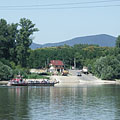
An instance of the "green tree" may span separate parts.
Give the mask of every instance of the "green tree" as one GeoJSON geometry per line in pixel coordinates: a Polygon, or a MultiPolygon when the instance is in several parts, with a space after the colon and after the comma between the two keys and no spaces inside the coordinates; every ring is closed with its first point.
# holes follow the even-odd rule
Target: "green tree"
{"type": "Polygon", "coordinates": [[[116,41],[116,47],[119,48],[120,48],[120,37],[119,35],[116,41]]]}
{"type": "Polygon", "coordinates": [[[82,68],[83,66],[83,64],[84,60],[82,55],[78,52],[76,52],[74,58],[75,56],[76,62],[76,67],[78,68],[82,68]]]}
{"type": "Polygon", "coordinates": [[[103,57],[99,58],[101,59],[97,59],[94,65],[93,73],[98,77],[102,79],[114,79],[119,77],[120,75],[120,62],[116,57],[112,56],[107,56],[103,57]]]}
{"type": "Polygon", "coordinates": [[[7,24],[6,20],[2,19],[0,19],[0,58],[2,58],[6,56],[7,53],[8,55],[8,50],[6,49],[8,49],[6,44],[7,42],[6,38],[7,32],[7,24]]]}
{"type": "Polygon", "coordinates": [[[9,66],[5,65],[1,62],[0,63],[0,80],[8,80],[13,76],[13,72],[11,68],[9,66]]]}
{"type": "Polygon", "coordinates": [[[27,59],[29,55],[29,46],[31,45],[32,41],[31,35],[35,32],[39,30],[38,29],[33,27],[35,27],[35,24],[31,23],[33,22],[28,19],[24,18],[23,18],[21,19],[20,20],[19,24],[18,24],[20,28],[18,32],[16,41],[17,45],[16,47],[17,57],[18,65],[19,63],[22,67],[26,67],[27,63],[27,59]]]}
{"type": "Polygon", "coordinates": [[[11,60],[13,59],[11,58],[15,58],[14,54],[15,56],[15,42],[17,30],[17,24],[12,24],[14,23],[10,24],[7,24],[7,21],[3,19],[0,19],[0,58],[5,58],[11,60]]]}

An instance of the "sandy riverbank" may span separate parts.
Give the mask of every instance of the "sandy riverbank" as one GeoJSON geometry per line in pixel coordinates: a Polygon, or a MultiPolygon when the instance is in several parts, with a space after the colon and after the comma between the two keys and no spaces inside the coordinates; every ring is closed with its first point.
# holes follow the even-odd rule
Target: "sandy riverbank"
{"type": "MultiPolygon", "coordinates": [[[[99,79],[91,75],[83,75],[79,77],[77,76],[50,76],[50,81],[59,81],[59,84],[63,85],[66,84],[70,84],[74,86],[76,84],[120,84],[120,81],[116,81],[104,80],[99,79]]],[[[40,81],[41,81],[44,79],[24,79],[27,81],[37,81],[35,80],[40,81]]],[[[9,81],[0,81],[0,85],[6,85],[8,82],[9,81]]]]}
{"type": "Polygon", "coordinates": [[[8,83],[8,81],[0,81],[0,85],[7,85],[8,83]]]}
{"type": "Polygon", "coordinates": [[[115,84],[119,82],[107,80],[103,80],[95,78],[94,77],[93,75],[93,80],[86,80],[81,78],[83,77],[73,76],[51,76],[50,79],[54,81],[55,80],[59,81],[61,83],[66,83],[64,84],[69,83],[71,84],[72,83],[87,84],[101,84],[99,83],[104,84],[115,84]]]}

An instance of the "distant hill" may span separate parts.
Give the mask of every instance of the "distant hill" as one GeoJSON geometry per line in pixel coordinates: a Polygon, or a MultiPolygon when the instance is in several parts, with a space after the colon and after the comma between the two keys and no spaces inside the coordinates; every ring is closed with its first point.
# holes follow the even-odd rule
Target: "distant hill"
{"type": "Polygon", "coordinates": [[[100,34],[98,35],[94,35],[82,37],[77,37],[70,40],[67,40],[63,42],[56,43],[52,43],[42,44],[44,45],[34,43],[30,46],[32,49],[41,48],[48,47],[57,46],[61,46],[65,44],[71,46],[75,45],[76,44],[93,44],[101,46],[113,47],[114,45],[115,47],[116,37],[105,34],[100,34]]]}
{"type": "Polygon", "coordinates": [[[42,45],[34,43],[32,43],[30,47],[32,49],[42,48],[42,45]]]}

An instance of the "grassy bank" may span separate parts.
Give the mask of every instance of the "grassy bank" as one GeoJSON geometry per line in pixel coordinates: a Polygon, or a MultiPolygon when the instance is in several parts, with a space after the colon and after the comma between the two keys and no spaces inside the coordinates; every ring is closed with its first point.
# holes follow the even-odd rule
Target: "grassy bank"
{"type": "Polygon", "coordinates": [[[28,79],[49,79],[49,77],[45,75],[38,74],[34,73],[30,74],[28,74],[23,78],[28,79]]]}

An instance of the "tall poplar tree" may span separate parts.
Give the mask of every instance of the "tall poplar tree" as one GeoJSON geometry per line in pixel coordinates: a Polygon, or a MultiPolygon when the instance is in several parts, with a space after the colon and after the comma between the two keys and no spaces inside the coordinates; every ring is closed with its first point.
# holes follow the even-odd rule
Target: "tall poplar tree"
{"type": "Polygon", "coordinates": [[[23,67],[26,67],[27,63],[27,59],[29,55],[29,46],[31,45],[32,41],[31,35],[35,32],[39,30],[38,29],[33,27],[35,27],[35,24],[31,23],[33,22],[28,19],[24,18],[23,18],[21,19],[20,20],[19,25],[18,23],[19,28],[16,41],[17,46],[16,44],[17,59],[18,63],[19,64],[23,67]]]}

